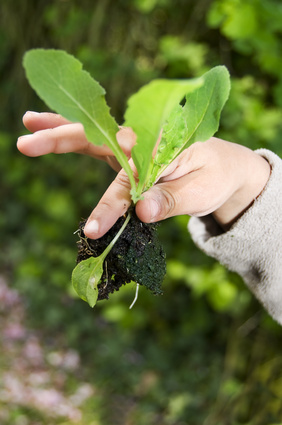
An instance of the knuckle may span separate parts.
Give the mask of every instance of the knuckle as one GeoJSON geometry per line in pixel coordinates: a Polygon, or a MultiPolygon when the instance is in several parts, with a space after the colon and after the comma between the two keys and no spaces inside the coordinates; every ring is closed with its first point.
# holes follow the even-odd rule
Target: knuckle
{"type": "Polygon", "coordinates": [[[58,135],[54,128],[51,128],[47,130],[49,132],[46,134],[48,138],[51,143],[50,142],[52,152],[54,153],[58,153],[59,149],[59,140],[58,135]]]}
{"type": "Polygon", "coordinates": [[[174,211],[176,208],[176,206],[180,200],[178,199],[179,197],[177,193],[173,194],[173,193],[165,189],[162,189],[161,198],[159,203],[160,207],[160,215],[162,219],[164,219],[172,216],[174,211]]]}
{"type": "Polygon", "coordinates": [[[205,142],[195,141],[188,149],[190,156],[197,154],[201,154],[205,148],[205,142]]]}
{"type": "Polygon", "coordinates": [[[113,206],[113,203],[111,199],[107,198],[104,198],[100,200],[99,205],[99,209],[105,211],[112,210],[113,206]]]}
{"type": "Polygon", "coordinates": [[[115,180],[115,184],[116,183],[126,189],[130,188],[130,183],[128,178],[125,172],[121,171],[117,176],[115,180]]]}
{"type": "Polygon", "coordinates": [[[191,145],[191,148],[194,150],[200,150],[203,146],[204,142],[195,141],[197,142],[193,143],[193,145],[191,145]]]}
{"type": "Polygon", "coordinates": [[[192,151],[190,151],[190,156],[196,156],[203,159],[204,158],[212,154],[213,150],[212,143],[213,145],[213,141],[210,138],[208,141],[202,142],[198,141],[192,144],[188,149],[192,151]]]}

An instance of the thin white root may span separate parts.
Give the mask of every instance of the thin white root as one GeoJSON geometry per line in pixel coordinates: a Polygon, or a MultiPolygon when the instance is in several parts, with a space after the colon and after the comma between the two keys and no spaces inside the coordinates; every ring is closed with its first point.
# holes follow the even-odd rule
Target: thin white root
{"type": "Polygon", "coordinates": [[[139,284],[138,282],[136,286],[135,296],[133,301],[129,308],[130,309],[133,307],[138,298],[139,284]]]}

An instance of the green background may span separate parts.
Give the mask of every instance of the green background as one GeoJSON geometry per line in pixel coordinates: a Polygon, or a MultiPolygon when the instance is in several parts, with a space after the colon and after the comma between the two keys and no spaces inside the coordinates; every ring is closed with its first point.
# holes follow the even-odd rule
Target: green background
{"type": "Polygon", "coordinates": [[[71,154],[36,158],[23,157],[16,149],[17,136],[27,133],[20,120],[26,110],[45,111],[45,107],[28,85],[22,66],[24,51],[36,47],[64,49],[81,60],[86,68],[106,89],[108,102],[117,121],[122,123],[127,97],[155,77],[186,78],[198,76],[217,64],[226,65],[231,74],[232,86],[230,98],[224,110],[218,136],[254,149],[266,147],[282,156],[282,5],[280,0],[55,0],[2,0],[0,7],[0,171],[1,175],[0,198],[1,255],[0,260],[0,422],[4,425],[78,424],[85,425],[276,425],[282,422],[282,383],[281,328],[271,319],[245,287],[240,278],[206,256],[195,247],[187,231],[188,217],[171,218],[160,225],[159,232],[167,253],[167,274],[162,297],[153,297],[143,288],[133,309],[128,309],[134,297],[135,287],[130,285],[92,309],[75,297],[70,284],[70,276],[76,260],[76,230],[80,219],[87,217],[115,175],[108,167],[91,159],[71,154]]]}

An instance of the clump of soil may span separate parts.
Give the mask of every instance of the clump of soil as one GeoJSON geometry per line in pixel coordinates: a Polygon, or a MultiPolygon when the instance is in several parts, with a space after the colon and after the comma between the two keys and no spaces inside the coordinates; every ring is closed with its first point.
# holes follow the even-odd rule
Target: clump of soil
{"type": "MultiPolygon", "coordinates": [[[[109,299],[109,294],[119,290],[121,286],[132,281],[143,285],[153,292],[155,295],[162,294],[161,286],[166,272],[166,268],[165,253],[157,235],[157,224],[146,224],[141,222],[133,211],[132,216],[126,227],[116,243],[111,250],[104,262],[104,269],[101,281],[98,286],[98,300],[109,299]]],[[[102,238],[95,240],[90,239],[85,236],[83,230],[86,220],[82,221],[79,225],[79,234],[77,263],[92,256],[96,257],[102,254],[102,253],[112,240],[124,222],[126,217],[122,216],[115,224],[102,238]]]]}

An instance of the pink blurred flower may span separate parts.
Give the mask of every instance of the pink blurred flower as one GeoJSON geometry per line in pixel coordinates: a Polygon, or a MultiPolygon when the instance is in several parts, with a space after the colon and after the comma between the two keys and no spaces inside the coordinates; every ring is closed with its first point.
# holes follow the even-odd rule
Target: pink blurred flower
{"type": "Polygon", "coordinates": [[[8,323],[6,327],[4,329],[3,334],[4,338],[12,340],[19,340],[24,339],[24,338],[26,335],[26,329],[22,324],[18,323],[8,323]]]}
{"type": "Polygon", "coordinates": [[[43,364],[44,363],[44,359],[43,350],[36,336],[31,336],[27,340],[23,350],[23,354],[29,361],[31,365],[35,366],[39,366],[43,364]]]}
{"type": "Polygon", "coordinates": [[[1,309],[5,310],[19,303],[20,303],[20,297],[18,293],[16,291],[9,288],[3,278],[3,277],[0,276],[0,303],[1,309]]]}

